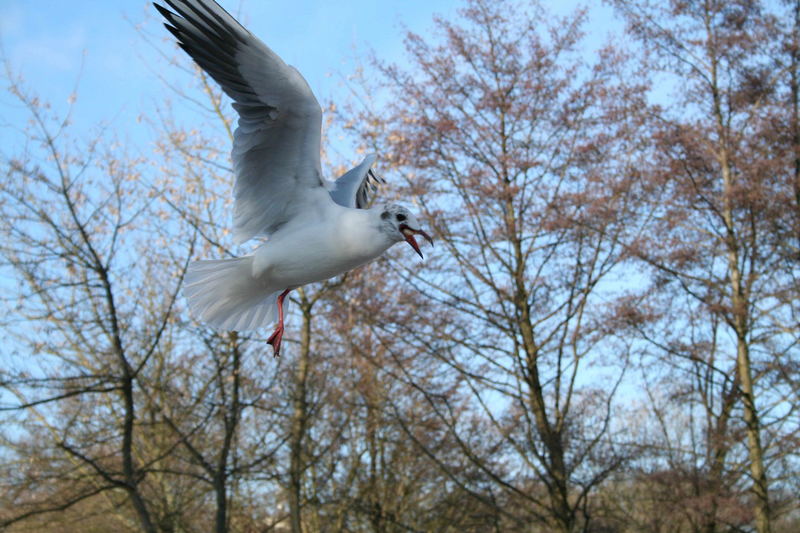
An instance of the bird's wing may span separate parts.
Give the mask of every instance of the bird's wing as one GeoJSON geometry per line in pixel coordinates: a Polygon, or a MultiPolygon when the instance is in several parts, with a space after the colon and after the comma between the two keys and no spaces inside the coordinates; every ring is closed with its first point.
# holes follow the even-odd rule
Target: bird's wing
{"type": "Polygon", "coordinates": [[[234,240],[242,242],[258,235],[268,235],[309,207],[312,198],[320,198],[311,190],[324,187],[320,167],[321,108],[307,82],[297,70],[289,65],[247,30],[213,0],[164,0],[175,12],[155,6],[169,23],[165,25],[195,62],[212,77],[233,100],[233,106],[239,115],[238,126],[234,134],[232,156],[235,175],[234,240]]]}
{"type": "Polygon", "coordinates": [[[338,204],[346,207],[362,209],[366,207],[370,199],[370,195],[376,191],[378,184],[384,181],[375,174],[371,168],[375,161],[377,156],[369,153],[359,165],[351,169],[341,176],[333,183],[333,187],[330,191],[331,198],[338,204]]]}

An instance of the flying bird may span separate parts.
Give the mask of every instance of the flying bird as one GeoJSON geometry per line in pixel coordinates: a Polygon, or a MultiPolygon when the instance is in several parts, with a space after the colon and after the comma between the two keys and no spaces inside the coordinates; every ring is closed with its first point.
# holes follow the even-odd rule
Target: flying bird
{"type": "Polygon", "coordinates": [[[233,236],[236,243],[267,237],[251,255],[233,259],[196,261],[189,264],[184,289],[192,315],[221,331],[251,331],[278,322],[268,341],[278,357],[284,330],[284,300],[291,290],[306,284],[331,278],[376,259],[395,243],[405,241],[422,257],[415,235],[420,235],[433,245],[431,237],[422,229],[416,217],[404,206],[393,204],[367,208],[379,180],[372,169],[376,156],[370,155],[331,184],[323,178],[320,161],[322,110],[307,82],[295,68],[287,64],[213,0],[163,0],[172,10],[153,4],[166,20],[165,26],[177,39],[179,45],[230,97],[239,118],[233,141],[232,158],[235,177],[234,190],[233,236]]]}

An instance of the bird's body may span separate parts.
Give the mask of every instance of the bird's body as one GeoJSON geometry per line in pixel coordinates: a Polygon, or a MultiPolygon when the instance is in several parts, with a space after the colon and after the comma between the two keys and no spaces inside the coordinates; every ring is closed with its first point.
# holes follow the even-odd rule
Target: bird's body
{"type": "Polygon", "coordinates": [[[386,234],[380,231],[379,214],[374,210],[356,210],[333,205],[325,215],[318,215],[317,223],[288,225],[271,236],[270,240],[256,250],[253,256],[253,277],[269,279],[271,283],[284,287],[294,287],[331,278],[371,261],[378,257],[394,243],[386,234]],[[303,254],[298,254],[298,247],[303,247],[303,254]]]}
{"type": "Polygon", "coordinates": [[[278,355],[283,329],[283,300],[290,290],[306,284],[332,278],[375,259],[395,243],[405,240],[422,256],[414,235],[421,235],[432,242],[408,210],[400,206],[388,204],[379,208],[366,209],[368,197],[378,181],[371,168],[376,158],[372,154],[333,183],[323,181],[320,161],[321,109],[306,81],[298,71],[287,64],[212,0],[164,0],[175,12],[156,4],[182,48],[229,94],[240,117],[234,136],[232,156],[235,175],[234,238],[239,243],[261,235],[268,238],[252,255],[235,259],[193,262],[188,268],[185,291],[192,313],[216,329],[243,331],[266,326],[278,318],[278,326],[269,341],[278,355]]]}
{"type": "Polygon", "coordinates": [[[284,290],[331,278],[374,260],[396,242],[380,229],[381,209],[358,210],[341,207],[332,202],[304,223],[290,222],[277,231],[251,255],[239,259],[195,262],[191,264],[186,281],[186,292],[194,315],[201,317],[210,325],[222,330],[246,331],[260,327],[275,320],[275,298],[284,290]]]}

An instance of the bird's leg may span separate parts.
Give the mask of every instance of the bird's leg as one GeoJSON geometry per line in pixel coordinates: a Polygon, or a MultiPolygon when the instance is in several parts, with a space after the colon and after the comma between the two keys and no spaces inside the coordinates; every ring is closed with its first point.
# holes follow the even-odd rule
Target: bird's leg
{"type": "Polygon", "coordinates": [[[274,331],[267,341],[267,343],[273,346],[274,353],[274,357],[279,357],[282,336],[284,332],[284,323],[283,302],[285,298],[291,290],[291,288],[287,288],[284,292],[280,294],[277,300],[279,319],[278,323],[274,331]]]}

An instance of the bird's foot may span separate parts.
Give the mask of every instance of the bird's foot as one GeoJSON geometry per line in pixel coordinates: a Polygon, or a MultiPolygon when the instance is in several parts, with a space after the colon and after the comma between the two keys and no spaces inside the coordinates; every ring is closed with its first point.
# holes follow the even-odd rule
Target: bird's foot
{"type": "Polygon", "coordinates": [[[276,328],[272,334],[267,341],[267,344],[272,345],[273,349],[273,354],[275,358],[280,357],[280,351],[282,336],[284,332],[284,328],[282,324],[279,324],[276,328]]]}
{"type": "Polygon", "coordinates": [[[292,289],[288,288],[281,293],[277,299],[278,311],[278,323],[274,331],[267,341],[267,343],[273,346],[274,354],[273,354],[275,358],[279,357],[282,337],[284,330],[284,322],[283,303],[285,298],[292,289]]]}

